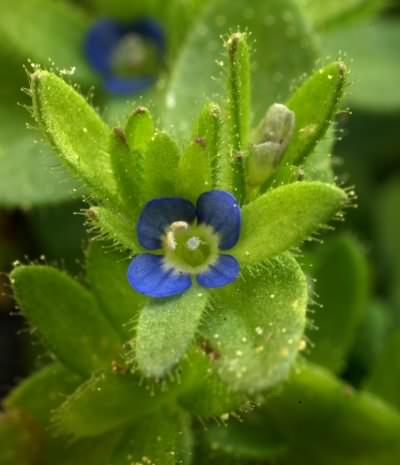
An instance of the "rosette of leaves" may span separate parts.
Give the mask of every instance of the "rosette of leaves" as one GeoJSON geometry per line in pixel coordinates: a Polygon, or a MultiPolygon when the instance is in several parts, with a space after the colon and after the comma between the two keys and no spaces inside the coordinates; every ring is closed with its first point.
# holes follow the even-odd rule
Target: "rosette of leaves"
{"type": "Polygon", "coordinates": [[[133,111],[122,128],[109,128],[82,96],[55,73],[38,69],[30,76],[34,117],[64,164],[87,186],[89,207],[85,214],[96,238],[87,251],[86,280],[82,284],[53,267],[38,265],[22,265],[12,272],[11,281],[18,304],[31,325],[37,329],[56,361],[26,381],[6,399],[7,416],[2,419],[3,424],[20,432],[21,447],[6,452],[22,464],[24,453],[34,461],[34,445],[42,444],[41,453],[49,463],[76,463],[189,463],[192,455],[191,416],[229,418],[229,412],[243,410],[262,399],[262,395],[286,378],[303,344],[309,293],[305,274],[291,252],[319,231],[334,215],[340,217],[349,196],[333,183],[328,153],[321,145],[337,109],[347,73],[343,63],[335,62],[317,70],[299,86],[284,108],[297,119],[294,131],[283,131],[284,140],[276,141],[281,125],[268,113],[255,131],[251,130],[251,82],[247,34],[236,32],[226,42],[226,97],[220,104],[208,102],[196,120],[189,142],[178,145],[166,132],[155,129],[150,112],[142,106],[133,111]],[[169,298],[150,298],[131,289],[126,276],[130,259],[145,252],[134,230],[143,207],[153,199],[175,196],[193,201],[212,188],[236,197],[242,218],[239,238],[229,252],[240,268],[240,273],[229,285],[213,290],[195,283],[183,293],[169,298]],[[261,159],[253,154],[266,142],[264,157],[273,164],[256,186],[250,180],[250,168],[261,159]],[[271,153],[271,137],[278,145],[271,153]]]}

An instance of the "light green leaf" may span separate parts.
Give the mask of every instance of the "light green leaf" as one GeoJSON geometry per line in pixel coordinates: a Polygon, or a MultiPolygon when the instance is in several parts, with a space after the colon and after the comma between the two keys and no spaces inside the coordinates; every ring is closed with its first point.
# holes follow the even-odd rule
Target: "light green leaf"
{"type": "Polygon", "coordinates": [[[212,186],[211,172],[211,164],[208,157],[209,153],[207,149],[207,141],[201,139],[197,139],[189,145],[183,153],[180,159],[178,171],[179,178],[177,183],[179,196],[190,200],[195,204],[198,197],[204,192],[210,190],[212,186]]]}
{"type": "Polygon", "coordinates": [[[135,223],[136,218],[132,216],[132,221],[128,222],[127,217],[118,212],[105,207],[99,207],[90,207],[87,212],[88,221],[93,225],[94,231],[98,233],[97,236],[100,239],[107,239],[120,248],[129,250],[133,254],[139,253],[141,249],[138,245],[136,240],[135,223]]]}
{"type": "Polygon", "coordinates": [[[256,41],[253,59],[258,66],[254,68],[252,104],[255,120],[261,119],[267,108],[278,99],[282,101],[288,97],[292,81],[312,69],[316,56],[313,39],[295,2],[288,0],[250,0],[245,3],[226,0],[215,0],[210,3],[193,27],[177,59],[167,91],[164,120],[167,126],[172,125],[178,134],[188,135],[190,128],[190,121],[193,121],[208,98],[223,94],[223,79],[217,80],[221,73],[220,63],[216,61],[215,52],[221,48],[221,35],[225,35],[230,30],[250,31],[256,41]]]}
{"type": "Polygon", "coordinates": [[[335,125],[331,125],[328,129],[325,135],[317,144],[311,153],[307,157],[300,169],[304,176],[304,180],[309,181],[319,181],[332,184],[335,184],[335,176],[332,165],[332,157],[335,141],[335,125]]]}
{"type": "Polygon", "coordinates": [[[79,387],[72,395],[68,397],[62,405],[54,411],[54,426],[59,433],[77,438],[93,437],[115,429],[143,417],[160,408],[161,404],[165,403],[174,393],[172,389],[167,392],[156,386],[147,386],[137,377],[125,372],[124,367],[121,365],[121,373],[104,372],[96,374],[90,379],[79,387]]]}
{"type": "Polygon", "coordinates": [[[20,412],[23,417],[33,419],[35,423],[42,428],[48,427],[50,420],[50,412],[61,404],[67,395],[73,392],[82,381],[81,377],[65,368],[60,363],[52,363],[32,375],[17,386],[8,396],[4,401],[4,405],[7,409],[20,412]]]}
{"type": "Polygon", "coordinates": [[[351,104],[365,110],[387,112],[399,110],[400,106],[400,88],[392,77],[400,74],[400,62],[398,58],[398,44],[400,40],[400,29],[397,20],[388,20],[382,19],[368,24],[354,25],[346,29],[341,29],[334,33],[325,35],[323,39],[323,46],[326,53],[334,56],[344,52],[348,60],[352,60],[351,73],[353,84],[349,93],[349,100],[351,104]]]}
{"type": "Polygon", "coordinates": [[[225,44],[227,56],[228,72],[227,78],[228,102],[228,121],[230,129],[231,143],[234,151],[239,152],[243,150],[247,147],[249,140],[250,106],[251,97],[250,66],[250,52],[246,33],[237,32],[231,35],[225,44]]]}
{"type": "Polygon", "coordinates": [[[399,388],[400,376],[400,329],[395,329],[386,339],[385,345],[380,355],[379,355],[365,384],[365,388],[383,399],[400,410],[400,392],[399,388]]]}
{"type": "Polygon", "coordinates": [[[114,128],[111,134],[109,150],[111,161],[112,170],[120,196],[122,200],[124,213],[128,216],[135,217],[140,204],[141,164],[141,154],[138,152],[131,153],[126,136],[121,128],[114,128]]]}
{"type": "Polygon", "coordinates": [[[312,316],[314,330],[308,332],[308,336],[312,343],[309,352],[310,360],[329,369],[334,372],[339,372],[345,367],[347,357],[355,338],[357,330],[366,313],[369,280],[368,271],[368,266],[362,246],[352,237],[347,235],[340,235],[324,244],[316,253],[311,270],[312,275],[316,280],[314,289],[317,301],[321,306],[314,309],[312,316]]]}
{"type": "Polygon", "coordinates": [[[269,191],[262,195],[242,209],[243,218],[241,235],[238,243],[229,253],[234,254],[242,265],[248,265],[259,262],[279,254],[309,238],[314,233],[344,206],[347,198],[345,192],[334,186],[319,182],[296,182],[269,191]]]}
{"type": "Polygon", "coordinates": [[[202,110],[196,123],[193,133],[194,137],[205,141],[206,149],[211,171],[212,187],[215,187],[220,175],[220,154],[222,143],[222,116],[220,107],[214,103],[207,103],[202,110]]]}
{"type": "Polygon", "coordinates": [[[335,116],[341,97],[342,97],[347,74],[346,66],[341,62],[336,62],[319,69],[301,85],[287,103],[287,106],[296,114],[296,125],[294,134],[282,161],[282,166],[287,163],[298,164],[302,162],[313,150],[318,142],[325,134],[335,116]]]}
{"type": "Polygon", "coordinates": [[[159,378],[163,376],[179,362],[193,341],[208,300],[208,292],[194,284],[192,288],[177,297],[151,300],[143,309],[138,320],[135,339],[131,342],[134,352],[134,356],[139,368],[146,376],[159,378]]]}
{"type": "Polygon", "coordinates": [[[202,329],[202,333],[216,353],[215,364],[220,376],[232,389],[253,392],[268,388],[285,379],[301,345],[306,319],[306,311],[308,295],[306,279],[296,261],[288,254],[271,260],[267,263],[248,272],[244,272],[240,279],[214,293],[215,304],[213,312],[209,313],[202,329]]]}
{"type": "Polygon", "coordinates": [[[148,109],[144,107],[137,107],[130,115],[127,120],[125,127],[125,132],[129,147],[133,151],[138,151],[142,153],[144,152],[154,133],[154,128],[152,116],[148,109]]]}
{"type": "Polygon", "coordinates": [[[175,191],[177,171],[179,160],[179,150],[174,141],[164,132],[159,132],[153,138],[147,146],[147,149],[144,155],[143,166],[143,192],[144,200],[148,200],[159,197],[171,196],[175,195],[175,191]]]}
{"type": "Polygon", "coordinates": [[[54,74],[39,69],[31,77],[31,87],[34,115],[51,144],[55,147],[62,162],[70,168],[74,175],[80,178],[91,190],[93,195],[110,202],[116,195],[116,187],[114,178],[112,173],[110,157],[107,152],[110,134],[109,129],[85,99],[62,79],[54,74]]]}
{"type": "Polygon", "coordinates": [[[400,460],[400,415],[377,397],[367,393],[357,392],[325,370],[315,365],[303,364],[295,370],[287,383],[280,387],[276,396],[272,396],[263,409],[267,428],[272,424],[282,435],[289,444],[289,453],[283,462],[286,465],[292,464],[305,465],[312,463],[328,465],[392,465],[400,460]]]}
{"type": "Polygon", "coordinates": [[[140,310],[145,304],[147,300],[143,295],[134,291],[128,283],[127,276],[127,271],[130,260],[125,254],[109,248],[98,242],[92,242],[87,253],[87,262],[86,266],[87,276],[91,288],[94,293],[100,307],[118,332],[125,338],[132,337],[132,332],[135,328],[131,321],[137,319],[140,310]]]}
{"type": "Polygon", "coordinates": [[[130,463],[136,463],[147,462],[148,464],[173,465],[190,465],[192,457],[192,438],[190,417],[184,412],[174,408],[172,409],[161,409],[151,415],[145,417],[128,428],[124,438],[116,448],[113,456],[110,461],[110,465],[127,465],[130,463]]]}
{"type": "Polygon", "coordinates": [[[47,266],[20,266],[14,269],[10,277],[15,297],[24,314],[30,323],[39,330],[50,350],[70,369],[84,375],[91,374],[93,370],[106,366],[116,357],[121,347],[120,340],[113,328],[100,311],[93,296],[77,282],[63,272],[47,266]]]}

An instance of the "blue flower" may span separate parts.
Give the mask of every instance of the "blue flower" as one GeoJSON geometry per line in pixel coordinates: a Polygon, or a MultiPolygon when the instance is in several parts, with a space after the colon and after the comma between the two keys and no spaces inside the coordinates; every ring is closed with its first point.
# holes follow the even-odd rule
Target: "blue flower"
{"type": "Polygon", "coordinates": [[[216,288],[225,286],[237,278],[240,270],[238,262],[233,256],[220,253],[233,247],[239,239],[241,223],[241,211],[237,201],[230,193],[219,190],[212,190],[202,194],[197,201],[196,206],[186,199],[175,197],[169,197],[153,199],[144,206],[137,223],[137,234],[140,245],[145,249],[158,251],[154,254],[146,253],[135,256],[128,267],[128,281],[135,290],[147,296],[161,298],[179,294],[191,287],[194,276],[200,286],[207,288],[216,288]]]}
{"type": "Polygon", "coordinates": [[[111,94],[125,95],[140,92],[152,84],[163,60],[165,51],[165,39],[164,34],[159,25],[151,19],[143,18],[134,22],[126,24],[109,19],[103,19],[96,22],[88,32],[85,39],[84,47],[87,60],[94,70],[102,76],[105,87],[111,94]]]}

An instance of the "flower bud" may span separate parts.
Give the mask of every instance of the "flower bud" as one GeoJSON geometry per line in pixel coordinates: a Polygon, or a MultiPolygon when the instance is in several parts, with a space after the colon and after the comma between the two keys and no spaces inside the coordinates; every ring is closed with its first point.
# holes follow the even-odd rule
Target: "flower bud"
{"type": "Polygon", "coordinates": [[[247,179],[249,186],[254,187],[259,186],[265,182],[277,168],[288,145],[293,134],[295,123],[295,114],[284,105],[280,104],[273,104],[268,110],[259,127],[257,130],[256,143],[250,147],[250,152],[247,165],[247,179]]]}

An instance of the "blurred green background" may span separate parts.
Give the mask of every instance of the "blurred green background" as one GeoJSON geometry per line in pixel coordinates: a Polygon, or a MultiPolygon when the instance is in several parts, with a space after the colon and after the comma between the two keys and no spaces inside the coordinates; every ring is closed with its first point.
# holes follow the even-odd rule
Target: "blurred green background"
{"type": "MultiPolygon", "coordinates": [[[[30,100],[20,89],[28,85],[24,66],[29,67],[31,62],[62,69],[74,63],[78,69],[73,78],[91,98],[105,117],[116,122],[133,107],[133,101],[147,103],[155,110],[165,98],[166,84],[174,67],[179,65],[180,48],[206,2],[192,1],[170,2],[174,6],[159,8],[159,2],[136,2],[89,0],[66,3],[53,1],[25,0],[12,5],[5,0],[0,1],[0,297],[0,396],[4,395],[18,380],[43,361],[44,355],[33,361],[41,348],[14,308],[6,275],[15,261],[52,263],[75,274],[80,274],[84,247],[88,240],[80,211],[85,205],[79,198],[84,191],[63,169],[33,127],[26,107],[30,100]],[[103,91],[99,79],[85,62],[82,50],[82,38],[89,24],[96,18],[105,16],[134,18],[152,14],[162,23],[169,38],[167,64],[154,88],[143,95],[130,98],[116,98],[103,91]]],[[[313,325],[321,331],[310,331],[309,339],[318,350],[308,349],[306,354],[317,363],[325,350],[331,354],[330,368],[355,386],[361,385],[371,369],[383,356],[390,340],[395,340],[400,321],[400,1],[318,2],[310,0],[297,0],[307,22],[313,30],[313,38],[319,51],[319,65],[341,56],[351,69],[351,84],[346,93],[346,102],[337,118],[337,140],[332,161],[340,185],[354,186],[358,197],[357,206],[347,213],[347,220],[326,236],[326,247],[313,243],[307,249],[305,262],[311,264],[308,273],[318,279],[314,289],[325,307],[325,312],[316,312],[313,325]],[[346,346],[335,359],[334,338],[322,338],[330,315],[340,313],[344,318],[357,307],[348,337],[340,342],[346,346]],[[369,266],[350,261],[357,269],[353,274],[346,261],[353,253],[369,266]]],[[[383,365],[369,382],[369,389],[385,393],[385,378],[392,374],[383,365]]],[[[387,398],[400,399],[397,393],[386,392],[387,398]]],[[[393,358],[400,357],[394,349],[393,358]]],[[[197,57],[193,54],[193,67],[197,57]]]]}

